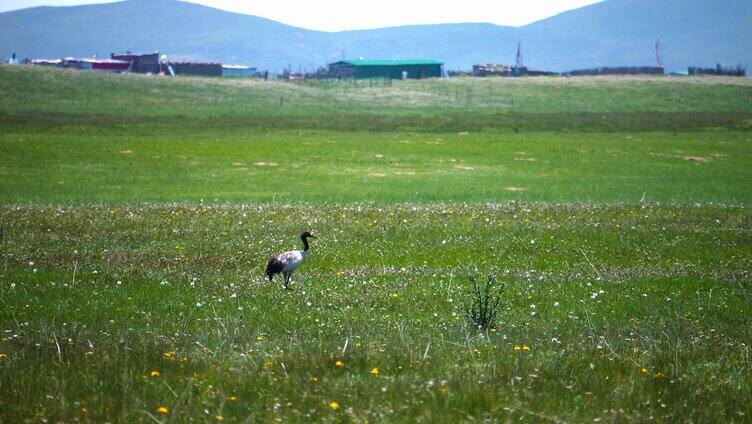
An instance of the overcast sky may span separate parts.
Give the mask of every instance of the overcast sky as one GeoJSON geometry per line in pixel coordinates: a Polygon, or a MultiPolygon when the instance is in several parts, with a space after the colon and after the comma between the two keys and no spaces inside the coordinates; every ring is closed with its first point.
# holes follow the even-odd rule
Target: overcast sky
{"type": "MultiPolygon", "coordinates": [[[[256,1],[252,0],[192,0],[192,2],[236,12],[251,14],[275,20],[287,24],[310,29],[329,31],[372,28],[398,25],[461,22],[489,22],[500,25],[520,26],[564,11],[598,2],[597,0],[464,0],[458,1],[426,0],[383,0],[373,1],[341,0],[295,1],[273,0],[256,1]]],[[[106,2],[101,0],[0,0],[0,12],[42,5],[60,6],[106,2]]]]}

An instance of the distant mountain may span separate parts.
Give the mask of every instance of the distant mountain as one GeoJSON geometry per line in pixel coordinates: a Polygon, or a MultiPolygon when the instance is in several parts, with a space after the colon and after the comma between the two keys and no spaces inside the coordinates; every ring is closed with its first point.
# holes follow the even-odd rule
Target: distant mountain
{"type": "Polygon", "coordinates": [[[660,37],[665,65],[671,70],[684,70],[690,65],[713,66],[718,62],[728,64],[752,64],[752,0],[609,0],[534,23],[522,28],[531,63],[543,66],[570,69],[575,67],[604,65],[655,64],[655,43],[660,37]]]}
{"type": "Polygon", "coordinates": [[[600,66],[627,65],[651,65],[656,62],[654,46],[657,39],[661,39],[664,61],[669,70],[683,70],[690,65],[713,66],[717,63],[752,65],[752,0],[719,0],[698,2],[694,0],[609,0],[565,13],[521,27],[506,27],[489,24],[447,24],[408,26],[359,31],[325,32],[301,29],[259,17],[228,12],[178,0],[130,0],[116,3],[68,7],[38,7],[0,14],[0,57],[16,52],[20,57],[107,56],[112,52],[132,51],[145,52],[158,51],[172,58],[207,60],[253,65],[263,69],[280,70],[286,67],[312,69],[344,57],[382,59],[428,58],[443,60],[447,69],[469,69],[473,63],[514,63],[517,41],[522,42],[525,64],[537,68],[559,71],[600,66]]]}

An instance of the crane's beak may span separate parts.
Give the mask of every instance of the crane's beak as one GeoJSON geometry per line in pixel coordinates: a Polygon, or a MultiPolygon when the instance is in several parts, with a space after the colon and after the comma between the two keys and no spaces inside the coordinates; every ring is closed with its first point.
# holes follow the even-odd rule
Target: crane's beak
{"type": "Polygon", "coordinates": [[[315,235],[311,234],[309,234],[309,237],[312,238],[317,238],[315,235]]]}

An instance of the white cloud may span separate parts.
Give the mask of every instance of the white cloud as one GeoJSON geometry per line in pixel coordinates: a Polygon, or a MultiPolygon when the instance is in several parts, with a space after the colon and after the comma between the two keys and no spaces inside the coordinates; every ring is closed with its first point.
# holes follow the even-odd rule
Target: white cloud
{"type": "MultiPolygon", "coordinates": [[[[367,2],[347,0],[291,1],[194,0],[192,2],[236,12],[251,14],[275,20],[290,25],[319,30],[332,31],[415,24],[470,22],[488,22],[501,25],[523,25],[564,11],[598,2],[598,0],[495,0],[465,0],[461,2],[384,0],[367,2]]],[[[3,0],[0,6],[0,11],[40,5],[66,5],[104,2],[101,0],[3,0]]]]}

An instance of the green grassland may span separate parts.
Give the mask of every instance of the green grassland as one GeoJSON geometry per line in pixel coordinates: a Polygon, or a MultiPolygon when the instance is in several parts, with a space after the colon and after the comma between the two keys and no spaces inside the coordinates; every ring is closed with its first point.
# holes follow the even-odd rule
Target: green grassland
{"type": "Polygon", "coordinates": [[[110,75],[0,65],[0,422],[599,422],[751,422],[752,260],[752,86],[748,79],[687,78],[567,78],[293,83],[110,75]],[[263,278],[266,257],[299,245],[296,235],[305,227],[319,235],[289,292],[263,278]],[[497,277],[502,310],[493,329],[481,332],[465,318],[470,292],[468,274],[482,279],[493,271],[497,277]]]}
{"type": "Polygon", "coordinates": [[[749,358],[751,216],[745,207],[645,206],[373,206],[131,206],[119,207],[5,208],[0,218],[10,224],[3,247],[5,267],[0,316],[3,326],[2,400],[4,421],[17,422],[24,419],[149,421],[149,414],[168,420],[238,420],[412,421],[443,422],[520,419],[527,421],[748,421],[752,376],[749,358]],[[496,270],[504,284],[501,319],[487,337],[464,321],[467,276],[477,270],[496,270]],[[264,281],[262,264],[267,255],[296,244],[294,235],[302,224],[320,233],[304,271],[297,273],[292,293],[264,281]],[[156,413],[159,405],[171,408],[165,417],[156,413]],[[342,407],[336,411],[327,406],[334,400],[342,407]]]}
{"type": "Polygon", "coordinates": [[[42,126],[100,125],[108,128],[134,124],[162,126],[164,130],[180,127],[188,131],[203,129],[313,129],[387,131],[419,130],[423,132],[462,131],[497,129],[512,131],[609,131],[684,130],[702,128],[750,128],[752,83],[744,77],[735,81],[724,78],[548,78],[517,80],[499,78],[396,81],[386,86],[384,81],[324,82],[286,84],[270,81],[185,78],[172,79],[135,75],[97,75],[72,71],[0,67],[0,110],[3,124],[27,127],[32,121],[42,126]]]}
{"type": "Polygon", "coordinates": [[[255,131],[244,132],[204,131],[197,133],[158,132],[152,135],[98,129],[94,134],[70,128],[57,131],[15,132],[0,136],[1,172],[6,182],[0,188],[0,199],[8,203],[175,202],[342,202],[365,201],[388,202],[492,201],[601,202],[699,202],[750,203],[752,194],[748,184],[752,179],[752,132],[559,134],[547,133],[500,134],[493,132],[474,134],[377,133],[317,131],[260,133],[255,131]]]}
{"type": "Polygon", "coordinates": [[[752,82],[720,79],[665,80],[652,78],[544,78],[539,80],[473,79],[395,82],[388,86],[381,82],[291,84],[240,80],[173,79],[3,67],[0,71],[0,122],[5,123],[0,139],[0,201],[7,203],[59,203],[211,201],[247,202],[426,202],[457,201],[634,202],[638,201],[748,203],[752,198],[748,185],[752,178],[752,82]]]}

